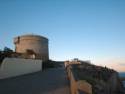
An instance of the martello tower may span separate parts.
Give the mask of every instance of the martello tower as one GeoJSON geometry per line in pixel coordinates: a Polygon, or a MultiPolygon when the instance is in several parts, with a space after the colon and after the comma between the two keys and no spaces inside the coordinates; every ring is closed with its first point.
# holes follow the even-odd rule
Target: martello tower
{"type": "Polygon", "coordinates": [[[42,59],[44,61],[49,60],[49,54],[48,43],[48,39],[45,37],[37,35],[23,35],[21,36],[15,37],[14,40],[15,48],[15,52],[25,54],[23,53],[27,53],[27,51],[33,52],[35,54],[35,58],[40,59],[42,59]]]}

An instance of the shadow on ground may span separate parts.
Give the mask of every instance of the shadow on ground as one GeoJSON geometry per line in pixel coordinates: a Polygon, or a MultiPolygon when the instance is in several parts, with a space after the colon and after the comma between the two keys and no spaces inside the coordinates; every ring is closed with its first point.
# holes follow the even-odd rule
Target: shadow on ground
{"type": "Polygon", "coordinates": [[[46,70],[42,72],[39,72],[27,75],[17,77],[8,79],[0,80],[0,94],[69,94],[69,87],[68,82],[66,78],[66,75],[64,67],[60,68],[54,68],[46,70]]]}

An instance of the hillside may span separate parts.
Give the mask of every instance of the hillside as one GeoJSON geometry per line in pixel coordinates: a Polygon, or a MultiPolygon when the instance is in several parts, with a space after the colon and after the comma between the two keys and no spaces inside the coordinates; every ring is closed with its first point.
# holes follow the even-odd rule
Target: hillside
{"type": "Polygon", "coordinates": [[[110,69],[106,67],[97,66],[90,63],[84,62],[80,63],[82,64],[76,64],[70,65],[66,68],[71,68],[71,69],[76,76],[77,76],[77,80],[84,80],[91,84],[92,86],[92,93],[95,94],[125,94],[122,82],[121,81],[118,74],[115,70],[110,69]]]}

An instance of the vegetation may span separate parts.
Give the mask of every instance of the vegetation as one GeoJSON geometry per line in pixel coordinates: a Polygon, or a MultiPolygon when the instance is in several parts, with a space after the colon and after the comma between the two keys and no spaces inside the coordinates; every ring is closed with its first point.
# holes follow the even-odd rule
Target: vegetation
{"type": "Polygon", "coordinates": [[[74,74],[77,78],[77,80],[84,80],[91,84],[92,86],[92,90],[93,94],[125,94],[123,88],[122,84],[119,79],[118,74],[117,72],[113,70],[106,67],[97,66],[90,63],[84,62],[81,64],[75,64],[67,67],[71,68],[74,74]]]}
{"type": "Polygon", "coordinates": [[[73,68],[77,73],[80,79],[84,79],[85,77],[85,75],[90,78],[95,79],[101,80],[105,82],[108,81],[109,77],[113,74],[112,73],[116,72],[114,70],[106,68],[106,67],[97,66],[90,64],[83,63],[83,64],[73,66],[73,68]]]}
{"type": "Polygon", "coordinates": [[[9,57],[11,57],[11,55],[13,52],[13,50],[9,49],[11,48],[6,47],[5,46],[3,50],[0,50],[0,64],[2,62],[4,58],[9,57]]]}

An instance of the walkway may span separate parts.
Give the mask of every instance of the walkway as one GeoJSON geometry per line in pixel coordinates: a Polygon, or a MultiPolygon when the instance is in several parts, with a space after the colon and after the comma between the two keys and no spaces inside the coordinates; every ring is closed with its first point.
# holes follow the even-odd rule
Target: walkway
{"type": "Polygon", "coordinates": [[[69,87],[68,82],[66,78],[66,76],[65,69],[63,68],[59,68],[55,69],[50,69],[43,72],[40,72],[28,75],[12,78],[4,80],[0,80],[0,94],[69,94],[69,87]]]}

